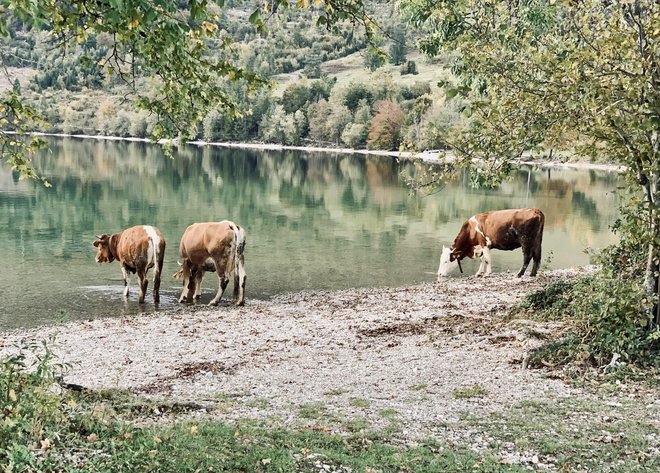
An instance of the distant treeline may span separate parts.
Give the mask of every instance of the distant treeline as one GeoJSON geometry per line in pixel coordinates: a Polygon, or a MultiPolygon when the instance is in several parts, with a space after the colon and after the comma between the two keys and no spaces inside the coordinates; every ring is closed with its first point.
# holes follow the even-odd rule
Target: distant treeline
{"type": "MultiPolygon", "coordinates": [[[[362,51],[362,71],[375,70],[387,63],[396,66],[396,76],[417,75],[418,65],[406,57],[413,39],[396,16],[388,2],[371,2],[374,14],[384,27],[383,39],[379,46],[387,53],[385,57],[371,49],[363,32],[346,23],[331,31],[315,26],[314,12],[289,11],[271,20],[265,33],[258,33],[247,19],[256,4],[228,1],[223,8],[216,7],[219,43],[231,38],[230,47],[213,49],[218,59],[228,59],[246,69],[277,80],[284,74],[295,73],[297,77],[280,93],[275,88],[249,93],[244,83],[227,81],[223,87],[239,106],[240,114],[229,116],[219,109],[211,112],[198,124],[198,138],[208,141],[260,141],[290,145],[311,144],[375,149],[426,148],[436,149],[446,147],[448,138],[464,123],[459,99],[445,104],[444,94],[430,80],[401,83],[394,78],[395,74],[378,74],[378,81],[360,81],[360,70],[353,81],[340,85],[321,69],[324,63],[362,51]]],[[[15,81],[14,88],[38,107],[46,120],[40,131],[144,137],[149,136],[157,118],[135,108],[128,95],[129,83],[147,91],[155,79],[140,76],[139,60],[126,59],[127,68],[121,76],[106,69],[103,60],[113,53],[111,38],[102,36],[91,37],[84,44],[68,46],[64,51],[54,46],[55,39],[43,31],[32,31],[15,19],[10,26],[11,36],[2,40],[2,60],[5,66],[37,71],[29,81],[15,81]]]]}

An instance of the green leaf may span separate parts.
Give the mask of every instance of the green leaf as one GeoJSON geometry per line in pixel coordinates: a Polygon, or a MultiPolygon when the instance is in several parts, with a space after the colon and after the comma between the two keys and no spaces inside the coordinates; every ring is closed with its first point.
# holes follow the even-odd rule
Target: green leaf
{"type": "Polygon", "coordinates": [[[251,14],[249,18],[249,22],[256,25],[262,22],[261,17],[261,11],[262,10],[258,9],[251,14]]]}

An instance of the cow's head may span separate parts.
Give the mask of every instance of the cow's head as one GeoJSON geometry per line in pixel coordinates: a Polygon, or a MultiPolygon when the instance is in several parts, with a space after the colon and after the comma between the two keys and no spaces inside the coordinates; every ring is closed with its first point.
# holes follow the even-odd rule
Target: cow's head
{"type": "Polygon", "coordinates": [[[452,248],[448,248],[443,246],[437,275],[439,279],[455,269],[455,268],[460,266],[460,253],[452,248]]]}
{"type": "Polygon", "coordinates": [[[93,246],[97,247],[98,251],[95,259],[97,263],[102,263],[106,262],[111,263],[115,258],[110,248],[111,236],[106,234],[97,237],[98,239],[93,242],[93,246]]]}

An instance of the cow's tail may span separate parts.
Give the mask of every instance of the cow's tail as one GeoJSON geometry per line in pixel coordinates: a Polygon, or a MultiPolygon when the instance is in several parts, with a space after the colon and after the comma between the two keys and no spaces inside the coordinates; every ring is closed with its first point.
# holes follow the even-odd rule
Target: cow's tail
{"type": "Polygon", "coordinates": [[[235,225],[234,232],[235,232],[236,252],[237,256],[243,255],[245,248],[246,242],[246,238],[244,230],[239,225],[235,225]]]}
{"type": "Polygon", "coordinates": [[[173,278],[178,279],[182,279],[180,278],[184,277],[184,271],[183,266],[179,260],[178,262],[178,266],[179,264],[180,268],[177,272],[173,274],[173,278]]]}
{"type": "Polygon", "coordinates": [[[152,240],[152,244],[154,247],[155,271],[159,276],[163,267],[164,256],[165,242],[163,241],[155,242],[152,240]],[[162,249],[160,248],[162,243],[162,249]]]}
{"type": "Polygon", "coordinates": [[[242,257],[245,249],[246,239],[244,230],[238,225],[232,222],[231,223],[231,227],[234,233],[233,246],[232,250],[230,254],[231,260],[231,266],[236,276],[239,274],[239,265],[242,260],[242,257]]]}

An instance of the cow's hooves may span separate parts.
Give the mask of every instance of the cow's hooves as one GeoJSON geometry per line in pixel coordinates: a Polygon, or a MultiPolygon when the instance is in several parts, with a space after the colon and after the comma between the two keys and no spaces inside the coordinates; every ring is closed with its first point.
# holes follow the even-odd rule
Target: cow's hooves
{"type": "Polygon", "coordinates": [[[217,306],[219,301],[212,301],[210,302],[209,302],[208,306],[217,306]]]}
{"type": "Polygon", "coordinates": [[[238,302],[234,305],[239,306],[244,306],[245,302],[243,301],[239,301],[241,302],[238,302]]]}

